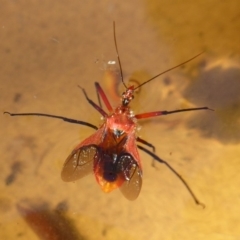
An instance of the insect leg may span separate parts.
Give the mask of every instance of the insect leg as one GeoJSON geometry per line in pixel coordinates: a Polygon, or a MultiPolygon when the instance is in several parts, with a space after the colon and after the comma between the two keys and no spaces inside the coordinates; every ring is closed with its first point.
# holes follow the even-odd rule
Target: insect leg
{"type": "Polygon", "coordinates": [[[152,150],[155,154],[155,146],[145,140],[141,139],[143,138],[137,137],[136,141],[137,139],[137,141],[142,143],[151,148],[152,148],[152,150]]]}
{"type": "Polygon", "coordinates": [[[95,82],[95,85],[97,93],[99,103],[100,107],[102,107],[101,105],[101,101],[100,97],[101,97],[105,105],[110,112],[114,111],[113,110],[111,105],[108,100],[108,99],[105,94],[102,88],[98,82],[95,82]]]}
{"type": "Polygon", "coordinates": [[[102,105],[101,100],[99,94],[99,93],[96,86],[96,81],[95,84],[96,90],[98,101],[99,106],[102,108],[102,105]]]}
{"type": "MultiPolygon", "coordinates": [[[[137,139],[137,141],[142,143],[143,144],[144,144],[149,147],[152,148],[152,152],[155,153],[155,146],[150,143],[139,137],[137,137],[136,141],[137,139]]],[[[154,165],[155,162],[155,159],[153,157],[152,166],[155,167],[155,163],[154,165]]]]}
{"type": "Polygon", "coordinates": [[[60,119],[67,122],[78,124],[90,127],[96,130],[99,128],[94,125],[87,122],[73,119],[60,116],[47,114],[39,113],[16,113],[4,112],[4,114],[9,114],[11,116],[41,116],[45,117],[54,118],[60,119]]]}
{"type": "Polygon", "coordinates": [[[92,105],[103,117],[107,117],[108,115],[104,110],[90,99],[89,98],[85,90],[85,89],[78,85],[78,86],[82,91],[85,97],[91,106],[92,105]]]}
{"type": "Polygon", "coordinates": [[[193,198],[195,202],[197,205],[201,205],[204,209],[205,207],[205,205],[199,201],[193,192],[188,184],[176,170],[172,167],[171,166],[170,164],[165,161],[161,159],[155,154],[147,149],[139,145],[137,145],[138,148],[148,154],[152,157],[157,161],[166,165],[179,179],[184,185],[187,189],[190,194],[193,198]]]}
{"type": "Polygon", "coordinates": [[[170,111],[160,111],[144,113],[140,114],[136,114],[135,117],[135,118],[140,119],[154,117],[162,115],[166,115],[180,112],[192,111],[203,110],[209,110],[214,111],[214,110],[207,107],[200,107],[198,108],[192,108],[182,109],[170,111]]]}

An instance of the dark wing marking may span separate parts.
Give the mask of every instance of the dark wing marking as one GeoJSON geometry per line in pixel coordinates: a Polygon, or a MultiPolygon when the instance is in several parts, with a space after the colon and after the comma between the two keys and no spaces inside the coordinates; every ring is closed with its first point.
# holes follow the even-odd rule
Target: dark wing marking
{"type": "Polygon", "coordinates": [[[62,170],[61,175],[62,180],[67,182],[74,181],[81,178],[85,176],[93,171],[93,161],[97,151],[97,147],[94,145],[90,145],[88,146],[84,146],[74,150],[73,151],[69,156],[65,162],[62,170]]]}
{"type": "Polygon", "coordinates": [[[130,153],[132,157],[137,163],[141,171],[142,169],[140,158],[137,147],[136,142],[136,138],[135,134],[129,134],[128,136],[127,143],[125,145],[125,152],[130,153]]]}
{"type": "Polygon", "coordinates": [[[142,173],[137,163],[130,154],[123,154],[120,158],[119,163],[117,163],[122,165],[122,171],[125,177],[125,180],[120,189],[123,195],[129,200],[135,200],[138,196],[141,190],[142,182],[142,173]]]}

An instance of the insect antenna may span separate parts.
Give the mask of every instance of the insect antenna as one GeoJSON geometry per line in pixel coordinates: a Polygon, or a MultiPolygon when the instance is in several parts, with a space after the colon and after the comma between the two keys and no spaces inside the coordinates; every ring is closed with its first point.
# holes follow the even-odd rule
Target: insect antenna
{"type": "Polygon", "coordinates": [[[120,59],[117,45],[116,34],[115,25],[115,21],[113,21],[113,25],[114,37],[115,48],[116,50],[118,61],[120,69],[121,80],[125,88],[127,89],[127,87],[124,81],[123,76],[122,67],[120,59]]]}
{"type": "Polygon", "coordinates": [[[141,84],[135,88],[133,89],[135,90],[141,87],[147,83],[164,74],[183,65],[191,61],[201,55],[203,52],[200,53],[193,57],[185,61],[180,64],[177,65],[162,72],[153,77],[146,81],[141,84]]]}

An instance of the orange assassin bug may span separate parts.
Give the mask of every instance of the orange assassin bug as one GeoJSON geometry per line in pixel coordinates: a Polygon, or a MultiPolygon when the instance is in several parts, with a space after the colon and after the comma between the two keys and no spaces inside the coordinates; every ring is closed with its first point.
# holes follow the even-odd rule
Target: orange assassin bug
{"type": "Polygon", "coordinates": [[[121,102],[114,110],[99,83],[95,81],[95,86],[99,104],[97,104],[89,98],[84,88],[80,87],[88,103],[102,115],[104,120],[101,126],[99,127],[87,122],[50,114],[36,113],[17,113],[3,112],[12,116],[40,116],[60,119],[67,122],[83,125],[94,129],[97,131],[75,147],[64,163],[61,175],[62,180],[68,182],[74,181],[80,179],[88,174],[93,170],[97,181],[104,192],[109,192],[119,187],[123,195],[129,200],[135,200],[138,196],[140,192],[142,184],[142,166],[137,148],[145,152],[158,162],[166,165],[179,179],[184,185],[197,204],[204,206],[197,198],[187,183],[176,170],[173,169],[167,162],[156,155],[154,145],[136,136],[137,120],[147,118],[188,111],[207,110],[213,110],[207,107],[189,108],[170,111],[160,111],[144,113],[134,115],[129,106],[134,97],[135,90],[150,82],[161,75],[174,69],[192,60],[200,55],[199,54],[186,61],[159,74],[146,81],[134,88],[134,86],[127,87],[124,81],[123,76],[122,68],[117,45],[115,27],[115,23],[113,23],[114,41],[120,70],[121,80],[126,90],[122,95],[121,102]],[[102,100],[109,113],[102,108],[101,101],[102,100]],[[150,147],[152,151],[141,145],[138,145],[137,142],[150,147]]]}

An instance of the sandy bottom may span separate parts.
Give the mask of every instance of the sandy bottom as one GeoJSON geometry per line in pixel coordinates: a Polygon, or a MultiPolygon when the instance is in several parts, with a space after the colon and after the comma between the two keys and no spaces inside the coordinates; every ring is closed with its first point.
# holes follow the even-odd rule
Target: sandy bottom
{"type": "Polygon", "coordinates": [[[240,37],[239,33],[240,19],[238,1],[221,2],[212,0],[205,3],[193,1],[176,2],[162,1],[129,1],[129,3],[116,1],[34,1],[30,3],[21,1],[8,1],[1,5],[0,14],[1,57],[0,100],[1,112],[7,111],[16,113],[27,112],[38,112],[64,116],[89,122],[98,126],[101,122],[99,113],[89,105],[77,85],[84,87],[91,98],[97,102],[94,82],[99,81],[114,107],[123,88],[119,82],[118,67],[113,38],[112,20],[116,20],[118,45],[123,69],[124,79],[139,83],[204,51],[201,56],[182,67],[168,73],[141,88],[132,103],[134,113],[195,107],[208,106],[216,111],[209,111],[182,113],[139,121],[139,136],[155,145],[157,154],[173,166],[189,184],[199,200],[206,205],[205,209],[196,205],[185,187],[165,166],[157,163],[155,168],[151,166],[151,157],[140,151],[143,168],[143,185],[139,198],[132,202],[125,199],[117,189],[108,195],[102,192],[92,174],[74,183],[63,182],[60,176],[62,165],[75,146],[95,131],[88,127],[68,123],[55,119],[35,117],[11,117],[2,113],[0,128],[1,137],[0,212],[0,239],[129,239],[133,240],[168,239],[227,240],[240,239],[239,178],[240,158],[240,108],[239,81],[240,37]]]}

